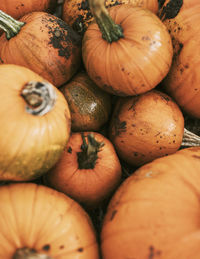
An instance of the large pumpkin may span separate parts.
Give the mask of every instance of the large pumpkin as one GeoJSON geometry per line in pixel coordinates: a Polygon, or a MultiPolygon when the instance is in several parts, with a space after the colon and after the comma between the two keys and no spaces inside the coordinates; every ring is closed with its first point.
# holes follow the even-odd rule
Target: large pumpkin
{"type": "Polygon", "coordinates": [[[44,186],[31,183],[18,183],[16,184],[0,186],[0,194],[1,198],[0,203],[0,257],[6,259],[31,259],[35,258],[48,259],[75,259],[99,259],[96,237],[92,223],[88,215],[76,202],[63,194],[44,186]]]}
{"type": "Polygon", "coordinates": [[[50,169],[59,159],[69,137],[71,126],[69,107],[64,97],[60,91],[37,74],[26,68],[15,65],[4,64],[0,66],[0,94],[1,98],[0,107],[0,116],[1,120],[0,135],[0,148],[1,152],[0,159],[0,180],[17,180],[15,181],[31,180],[38,177],[50,169]]]}
{"type": "Polygon", "coordinates": [[[171,38],[166,28],[157,16],[150,11],[142,8],[133,6],[130,4],[126,4],[114,6],[109,9],[109,15],[103,0],[89,1],[92,12],[98,24],[94,23],[90,24],[83,37],[82,52],[84,64],[88,74],[93,81],[102,89],[112,94],[122,96],[135,95],[143,93],[155,88],[160,81],[164,78],[170,69],[173,52],[171,38]]]}
{"type": "Polygon", "coordinates": [[[21,18],[20,21],[15,20],[4,13],[0,11],[1,27],[6,31],[0,38],[0,58],[3,63],[15,64],[27,67],[40,75],[53,84],[58,87],[67,82],[78,70],[81,60],[81,40],[79,35],[68,25],[64,21],[53,15],[43,12],[33,12],[26,15],[21,18]]]}
{"type": "Polygon", "coordinates": [[[182,6],[176,14],[172,16],[170,16],[170,9],[173,14],[172,10],[176,9],[178,1],[173,1],[175,2],[173,8],[167,9],[167,4],[170,6],[168,3],[165,3],[160,12],[160,17],[165,25],[168,29],[171,35],[173,43],[174,51],[174,56],[171,68],[168,74],[163,82],[164,88],[176,101],[183,110],[188,114],[195,117],[200,118],[200,78],[199,69],[200,59],[200,55],[198,51],[200,42],[200,32],[199,28],[200,20],[200,5],[199,1],[192,1],[184,0],[182,6]]]}
{"type": "MultiPolygon", "coordinates": [[[[63,5],[62,14],[62,19],[68,24],[76,31],[80,34],[83,35],[86,30],[88,26],[93,20],[93,16],[90,10],[88,0],[65,0],[63,5]]],[[[116,5],[122,4],[126,4],[130,3],[135,6],[139,6],[150,10],[155,13],[159,12],[158,11],[158,1],[156,0],[105,0],[105,4],[107,8],[116,5]]]]}
{"type": "Polygon", "coordinates": [[[10,15],[14,18],[16,19],[20,18],[26,14],[35,11],[52,11],[52,9],[56,6],[57,0],[39,0],[41,1],[35,0],[1,0],[0,3],[0,10],[10,15]]]}
{"type": "Polygon", "coordinates": [[[147,164],[140,168],[124,181],[113,197],[110,203],[105,217],[101,234],[101,246],[103,259],[108,259],[112,258],[119,259],[125,258],[144,259],[150,258],[161,259],[198,258],[200,250],[197,244],[199,237],[197,240],[200,225],[199,220],[199,215],[200,211],[199,204],[200,182],[200,147],[183,149],[172,155],[155,160],[151,163],[147,164]],[[194,257],[193,251],[189,248],[195,248],[196,254],[194,257]],[[181,250],[185,252],[188,257],[184,257],[181,250]],[[169,254],[178,256],[168,257],[169,254]]]}
{"type": "Polygon", "coordinates": [[[71,118],[72,126],[71,124],[72,131],[95,131],[100,130],[101,127],[108,121],[111,109],[111,98],[109,94],[99,88],[89,77],[85,71],[81,71],[76,74],[68,83],[63,85],[60,89],[63,94],[68,102],[71,114],[71,118]]]}

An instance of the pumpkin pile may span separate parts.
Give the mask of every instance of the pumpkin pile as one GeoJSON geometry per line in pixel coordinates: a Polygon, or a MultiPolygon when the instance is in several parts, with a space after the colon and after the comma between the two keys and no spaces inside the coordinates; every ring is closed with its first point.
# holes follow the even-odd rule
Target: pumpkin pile
{"type": "Polygon", "coordinates": [[[144,259],[199,259],[199,207],[200,185],[200,78],[198,69],[200,62],[199,48],[200,34],[198,27],[200,20],[200,4],[198,0],[105,0],[42,0],[15,1],[1,0],[0,5],[0,116],[1,120],[0,137],[0,259],[121,259],[125,258],[144,259]]]}

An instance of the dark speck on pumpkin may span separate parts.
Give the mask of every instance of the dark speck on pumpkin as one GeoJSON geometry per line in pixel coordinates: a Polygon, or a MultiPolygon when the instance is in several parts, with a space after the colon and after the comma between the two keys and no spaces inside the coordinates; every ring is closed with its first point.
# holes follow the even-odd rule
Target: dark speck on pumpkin
{"type": "Polygon", "coordinates": [[[48,244],[45,245],[41,248],[46,251],[49,251],[50,249],[50,245],[48,244]]]}

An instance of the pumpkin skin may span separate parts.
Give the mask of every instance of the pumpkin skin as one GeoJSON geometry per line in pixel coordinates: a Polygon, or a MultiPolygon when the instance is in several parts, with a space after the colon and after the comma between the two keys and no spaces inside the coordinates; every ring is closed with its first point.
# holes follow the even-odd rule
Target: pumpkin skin
{"type": "Polygon", "coordinates": [[[71,81],[60,88],[61,91],[65,97],[68,103],[71,114],[71,123],[72,123],[71,127],[72,131],[98,131],[108,120],[110,114],[111,108],[111,100],[110,95],[100,89],[89,77],[85,71],[80,71],[70,80],[71,81]]]}
{"type": "MultiPolygon", "coordinates": [[[[44,182],[49,186],[68,195],[89,209],[94,208],[101,204],[106,199],[110,196],[120,183],[121,177],[121,166],[112,143],[104,136],[96,132],[85,132],[81,133],[72,133],[60,160],[58,162],[48,173],[44,175],[44,182]],[[97,151],[97,156],[93,158],[94,154],[86,155],[80,158],[78,153],[82,152],[83,138],[84,135],[86,143],[88,143],[88,135],[92,133],[94,138],[97,142],[105,144],[97,151]]],[[[95,148],[91,145],[89,149],[95,148]]]]}
{"type": "MultiPolygon", "coordinates": [[[[62,15],[62,19],[81,35],[83,35],[87,28],[89,24],[93,21],[93,17],[90,10],[88,2],[83,0],[65,0],[63,4],[62,15]]],[[[116,5],[122,4],[126,4],[130,3],[135,6],[139,6],[150,10],[155,13],[159,12],[158,11],[158,1],[156,0],[144,0],[146,1],[140,0],[106,0],[105,3],[106,7],[110,7],[116,5]]]]}
{"type": "Polygon", "coordinates": [[[0,189],[1,198],[0,205],[0,223],[1,227],[0,234],[0,257],[7,259],[15,258],[14,255],[17,249],[24,248],[28,248],[42,255],[41,257],[15,257],[18,258],[48,258],[43,255],[49,255],[49,259],[53,258],[64,259],[71,259],[73,258],[82,259],[86,258],[95,259],[99,258],[95,232],[91,221],[87,213],[81,208],[79,204],[65,195],[50,188],[32,183],[18,183],[16,184],[1,186],[0,189]]]}
{"type": "Polygon", "coordinates": [[[194,50],[199,48],[200,39],[200,35],[198,27],[200,20],[200,3],[199,5],[194,1],[190,3],[189,1],[184,1],[182,7],[177,15],[171,19],[167,19],[161,10],[163,17],[163,22],[168,29],[171,35],[173,43],[174,51],[174,56],[173,60],[172,65],[168,74],[162,83],[164,89],[169,95],[173,97],[178,104],[188,115],[193,117],[200,118],[200,84],[199,67],[200,57],[199,53],[194,50]]]}
{"type": "Polygon", "coordinates": [[[55,103],[50,111],[43,115],[33,115],[27,112],[26,107],[26,101],[21,95],[23,87],[30,81],[35,81],[41,83],[45,81],[44,79],[29,69],[15,65],[3,64],[0,67],[0,93],[1,97],[0,110],[1,123],[0,138],[0,148],[1,152],[0,161],[0,180],[25,181],[35,179],[37,178],[46,172],[58,161],[69,138],[71,128],[70,113],[66,100],[60,91],[56,87],[52,87],[55,92],[56,96],[55,103]]]}
{"type": "Polygon", "coordinates": [[[127,162],[128,164],[138,166],[151,161],[159,157],[174,153],[180,148],[182,141],[184,129],[184,119],[181,111],[177,104],[167,95],[157,90],[152,90],[142,95],[130,97],[119,98],[115,106],[109,126],[109,138],[113,144],[120,158],[127,162]]]}
{"type": "Polygon", "coordinates": [[[111,44],[102,38],[102,34],[96,23],[90,24],[83,37],[82,52],[83,61],[87,72],[91,79],[101,88],[107,92],[119,96],[131,96],[144,93],[156,87],[159,82],[165,77],[169,70],[171,65],[173,50],[170,36],[166,28],[157,16],[150,11],[139,7],[134,7],[128,3],[123,5],[114,6],[109,9],[110,15],[115,23],[120,25],[123,30],[124,37],[112,42],[111,44]],[[154,62],[156,59],[156,65],[154,62]]]}
{"type": "Polygon", "coordinates": [[[54,85],[58,87],[67,82],[77,71],[80,65],[81,59],[81,43],[80,36],[75,32],[64,21],[53,15],[43,12],[35,12],[25,15],[19,20],[26,23],[21,28],[17,35],[8,40],[5,33],[0,38],[0,56],[3,63],[16,64],[16,65],[25,66],[43,77],[54,85]]]}
{"type": "Polygon", "coordinates": [[[6,13],[13,17],[13,18],[18,19],[27,14],[31,12],[38,11],[47,11],[47,12],[51,11],[55,8],[57,1],[58,0],[39,0],[41,1],[33,0],[23,0],[25,1],[19,0],[1,0],[0,5],[0,10],[1,10],[6,13]]]}
{"type": "MultiPolygon", "coordinates": [[[[113,196],[108,207],[104,221],[101,234],[101,248],[104,259],[117,258],[115,259],[128,258],[143,259],[152,258],[167,259],[165,258],[176,259],[182,257],[167,257],[172,248],[176,249],[177,245],[180,252],[179,241],[199,231],[199,204],[200,180],[199,176],[200,158],[200,147],[183,149],[169,156],[157,159],[150,163],[143,166],[133,173],[130,177],[126,179],[113,196]]],[[[192,255],[192,253],[187,252],[187,254],[192,255]]],[[[190,256],[186,258],[194,258],[190,256]]]]}

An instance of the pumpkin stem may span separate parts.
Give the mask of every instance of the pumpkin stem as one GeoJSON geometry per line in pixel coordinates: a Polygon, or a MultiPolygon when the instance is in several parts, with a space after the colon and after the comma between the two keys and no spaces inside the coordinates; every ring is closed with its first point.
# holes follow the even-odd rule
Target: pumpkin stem
{"type": "Polygon", "coordinates": [[[108,12],[108,11],[105,6],[105,1],[103,0],[89,0],[89,4],[91,12],[93,15],[95,19],[97,24],[98,24],[99,28],[102,33],[102,38],[111,43],[114,41],[118,41],[120,38],[124,37],[122,28],[121,26],[114,23],[108,12]]]}
{"type": "Polygon", "coordinates": [[[191,132],[185,128],[184,127],[184,131],[183,138],[181,146],[186,146],[190,147],[195,146],[200,146],[200,136],[197,135],[191,132]]]}
{"type": "Polygon", "coordinates": [[[8,40],[18,34],[20,30],[25,23],[23,22],[18,21],[13,18],[7,14],[0,10],[0,28],[4,30],[6,34],[6,36],[8,40]]]}
{"type": "Polygon", "coordinates": [[[19,250],[18,248],[12,258],[13,259],[53,259],[53,258],[47,255],[43,254],[38,254],[34,249],[26,248],[19,248],[19,250]]]}
{"type": "Polygon", "coordinates": [[[97,142],[95,139],[93,134],[92,133],[87,135],[87,143],[83,133],[81,133],[82,138],[83,142],[81,146],[81,150],[83,151],[77,153],[79,169],[94,169],[96,162],[98,158],[98,153],[100,150],[100,148],[104,146],[104,143],[102,142],[97,142]]]}
{"type": "Polygon", "coordinates": [[[56,94],[52,84],[51,84],[47,82],[39,82],[31,81],[26,84],[22,90],[21,95],[23,97],[27,104],[26,109],[27,112],[33,115],[39,115],[41,116],[47,113],[53,108],[56,98],[56,94]]]}

